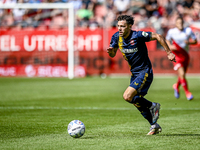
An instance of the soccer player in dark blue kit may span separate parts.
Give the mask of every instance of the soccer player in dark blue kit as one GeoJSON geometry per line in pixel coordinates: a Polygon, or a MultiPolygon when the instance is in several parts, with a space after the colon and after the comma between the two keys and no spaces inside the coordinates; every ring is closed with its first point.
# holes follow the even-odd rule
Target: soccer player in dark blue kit
{"type": "Polygon", "coordinates": [[[175,61],[175,55],[171,51],[168,46],[163,36],[153,32],[135,31],[131,30],[132,26],[134,23],[133,17],[125,15],[121,15],[117,18],[118,24],[118,31],[112,37],[109,48],[108,47],[107,51],[110,57],[114,57],[118,49],[119,49],[128,63],[130,67],[131,75],[130,84],[123,94],[123,98],[128,102],[134,104],[139,111],[140,111],[143,116],[151,125],[149,133],[146,135],[152,135],[157,134],[163,130],[157,122],[159,116],[160,104],[152,102],[144,98],[153,80],[153,75],[152,66],[148,54],[147,48],[145,43],[153,40],[157,40],[164,48],[170,61],[175,61]]]}

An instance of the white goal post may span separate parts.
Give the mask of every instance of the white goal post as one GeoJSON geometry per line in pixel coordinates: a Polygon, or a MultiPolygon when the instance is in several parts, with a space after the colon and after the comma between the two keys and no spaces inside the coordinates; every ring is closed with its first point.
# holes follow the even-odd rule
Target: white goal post
{"type": "Polygon", "coordinates": [[[68,62],[68,77],[69,79],[73,79],[74,77],[74,11],[73,4],[71,3],[33,3],[35,4],[29,3],[24,3],[8,4],[4,4],[0,3],[0,9],[35,9],[68,9],[69,14],[68,27],[68,62]]]}

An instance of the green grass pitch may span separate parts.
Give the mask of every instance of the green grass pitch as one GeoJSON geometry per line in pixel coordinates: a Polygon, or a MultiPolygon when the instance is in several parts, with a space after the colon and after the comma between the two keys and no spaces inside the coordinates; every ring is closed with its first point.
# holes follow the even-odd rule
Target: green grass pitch
{"type": "Polygon", "coordinates": [[[147,99],[161,104],[160,117],[158,122],[163,129],[161,134],[150,136],[145,135],[149,132],[150,126],[137,110],[134,106],[124,101],[122,97],[124,91],[129,84],[129,78],[112,78],[108,77],[104,79],[97,77],[89,77],[70,80],[65,78],[0,78],[0,149],[3,150],[46,150],[50,149],[57,150],[75,150],[79,149],[84,150],[146,150],[200,150],[200,77],[188,77],[189,87],[194,96],[194,100],[188,102],[181,87],[181,95],[180,99],[175,99],[173,95],[172,85],[176,80],[176,76],[163,78],[155,77],[149,92],[146,96],[147,99]],[[81,138],[75,139],[69,136],[67,132],[67,124],[74,119],[79,119],[86,125],[86,132],[81,138]]]}

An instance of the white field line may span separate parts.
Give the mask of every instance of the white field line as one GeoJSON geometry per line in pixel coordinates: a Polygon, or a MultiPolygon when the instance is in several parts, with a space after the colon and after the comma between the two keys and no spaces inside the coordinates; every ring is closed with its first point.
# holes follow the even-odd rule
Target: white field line
{"type": "MultiPolygon", "coordinates": [[[[0,107],[0,110],[10,110],[8,109],[12,110],[10,109],[23,110],[37,110],[35,109],[44,110],[75,110],[73,109],[78,110],[131,110],[134,108],[111,108],[95,107],[44,107],[34,106],[31,106],[27,107],[0,107]]],[[[163,110],[200,110],[200,108],[160,108],[163,110]]]]}

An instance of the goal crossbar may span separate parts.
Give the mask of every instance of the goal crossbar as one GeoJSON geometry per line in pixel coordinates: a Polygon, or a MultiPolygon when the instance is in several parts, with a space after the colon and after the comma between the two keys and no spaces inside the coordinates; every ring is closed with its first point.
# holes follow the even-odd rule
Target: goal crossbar
{"type": "Polygon", "coordinates": [[[72,3],[36,3],[32,4],[28,3],[24,3],[8,4],[4,4],[0,3],[0,9],[68,9],[69,14],[68,27],[68,77],[69,79],[73,79],[74,77],[74,8],[72,3]]]}

